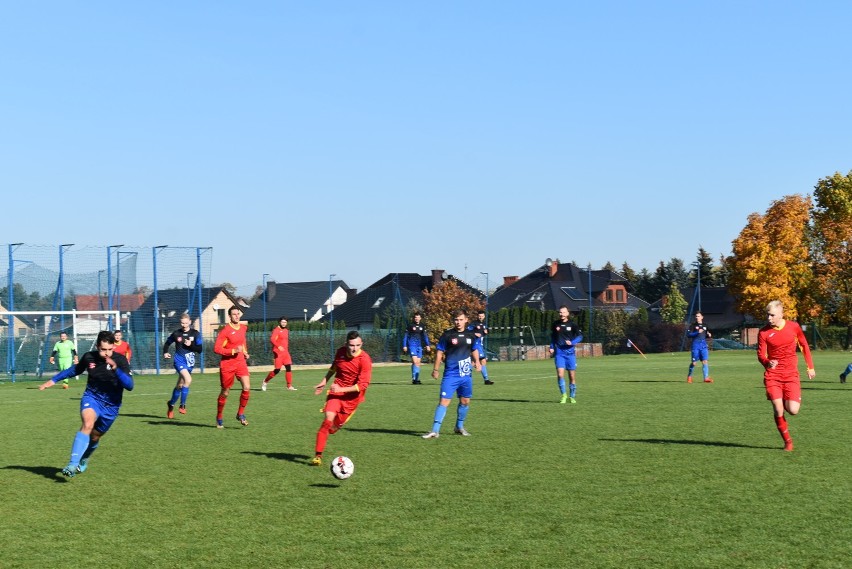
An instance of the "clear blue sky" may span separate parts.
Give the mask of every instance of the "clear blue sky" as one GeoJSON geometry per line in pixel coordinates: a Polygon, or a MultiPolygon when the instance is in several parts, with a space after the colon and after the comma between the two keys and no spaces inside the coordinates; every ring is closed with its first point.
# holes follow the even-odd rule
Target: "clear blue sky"
{"type": "Polygon", "coordinates": [[[811,192],[818,179],[852,169],[850,2],[613,2],[439,0],[426,2],[69,2],[7,3],[0,13],[0,186],[6,195],[0,242],[203,246],[213,247],[212,280],[254,290],[266,272],[277,281],[327,280],[330,273],[360,289],[389,272],[426,272],[439,267],[482,287],[487,271],[492,287],[506,275],[524,275],[550,257],[599,267],[607,261],[651,270],[675,256],[690,264],[701,245],[716,258],[727,253],[749,215],[785,195],[811,192]]]}

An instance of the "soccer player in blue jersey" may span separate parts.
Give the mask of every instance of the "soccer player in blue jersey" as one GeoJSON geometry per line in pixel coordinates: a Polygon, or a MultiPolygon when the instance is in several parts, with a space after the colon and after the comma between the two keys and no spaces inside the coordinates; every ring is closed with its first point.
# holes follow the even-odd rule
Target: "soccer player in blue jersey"
{"type": "Polygon", "coordinates": [[[840,383],[846,383],[846,379],[849,374],[852,373],[852,363],[849,363],[844,372],[839,375],[840,383]]]}
{"type": "Polygon", "coordinates": [[[188,313],[183,313],[180,319],[181,327],[173,332],[165,342],[162,350],[164,358],[168,359],[172,357],[168,351],[171,344],[175,343],[174,368],[179,375],[171,398],[167,403],[167,418],[174,419],[174,406],[180,398],[179,410],[180,414],[186,414],[186,403],[192,379],[192,372],[194,367],[196,354],[201,353],[203,344],[200,332],[191,327],[191,319],[188,313]]]}
{"type": "Polygon", "coordinates": [[[705,339],[713,336],[703,323],[703,315],[700,311],[695,314],[695,321],[687,332],[687,336],[692,339],[691,358],[691,362],[688,373],[687,383],[693,383],[693,371],[697,361],[701,361],[702,365],[703,377],[705,383],[714,383],[709,374],[708,353],[708,345],[705,339]]]}
{"type": "Polygon", "coordinates": [[[436,408],[431,431],[422,436],[425,439],[438,438],[441,426],[454,393],[458,396],[459,402],[454,433],[464,436],[470,436],[463,426],[468,412],[473,390],[472,369],[480,370],[479,353],[480,343],[473,331],[467,329],[468,319],[466,310],[460,309],[453,312],[454,327],[444,332],[436,345],[436,355],[432,377],[438,379],[441,365],[444,361],[444,370],[441,385],[439,402],[436,408]]]}
{"type": "Polygon", "coordinates": [[[53,386],[59,381],[88,372],[87,386],[81,398],[80,411],[82,426],[75,436],[68,465],[60,471],[65,477],[74,477],[77,473],[86,472],[89,458],[98,447],[100,439],[110,428],[118,416],[124,390],[132,390],[134,386],[131,370],[125,357],[114,352],[114,334],[109,331],[100,331],[96,341],[97,350],[85,353],[74,366],[60,372],[38,387],[40,391],[53,386]]]}
{"type": "Polygon", "coordinates": [[[418,385],[422,383],[419,378],[420,372],[420,366],[424,348],[428,353],[431,349],[427,333],[424,326],[421,323],[422,316],[419,311],[414,313],[413,318],[413,322],[408,325],[403,340],[403,353],[409,353],[411,358],[411,364],[412,384],[418,385]]]}
{"type": "Polygon", "coordinates": [[[575,346],[582,341],[583,337],[580,328],[569,318],[570,314],[568,307],[563,304],[559,309],[560,318],[551,325],[551,340],[549,349],[550,353],[554,358],[557,371],[557,381],[561,396],[560,403],[564,404],[570,400],[570,404],[576,403],[576,361],[575,346]],[[569,376],[569,391],[567,394],[564,376],[567,369],[569,376]]]}
{"type": "Polygon", "coordinates": [[[481,368],[481,372],[485,385],[494,385],[493,381],[489,379],[486,365],[487,363],[487,357],[485,349],[485,337],[488,335],[489,331],[486,325],[486,314],[484,310],[479,310],[477,313],[477,320],[473,321],[468,327],[468,329],[473,331],[479,339],[480,343],[479,357],[481,368]]]}

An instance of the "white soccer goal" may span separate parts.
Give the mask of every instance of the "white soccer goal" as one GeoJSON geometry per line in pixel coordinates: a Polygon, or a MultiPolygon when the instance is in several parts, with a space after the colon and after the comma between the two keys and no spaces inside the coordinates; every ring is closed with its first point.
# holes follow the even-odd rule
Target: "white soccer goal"
{"type": "Polygon", "coordinates": [[[0,328],[0,351],[5,352],[4,364],[0,378],[7,378],[14,382],[17,375],[39,378],[46,374],[50,375],[58,371],[55,365],[49,363],[54,344],[59,340],[60,332],[65,332],[76,347],[78,355],[93,349],[98,333],[103,330],[113,330],[121,328],[119,310],[85,311],[70,310],[72,311],[14,311],[0,312],[0,319],[5,325],[0,328]]]}

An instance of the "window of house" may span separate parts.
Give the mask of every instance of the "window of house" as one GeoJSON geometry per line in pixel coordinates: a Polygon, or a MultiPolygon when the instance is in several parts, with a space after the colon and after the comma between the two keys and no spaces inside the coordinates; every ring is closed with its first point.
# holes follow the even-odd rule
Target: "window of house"
{"type": "Polygon", "coordinates": [[[546,293],[542,292],[535,292],[533,293],[532,293],[529,299],[529,301],[539,301],[543,299],[546,293]]]}
{"type": "Polygon", "coordinates": [[[586,297],[576,287],[570,286],[572,287],[559,287],[567,296],[573,300],[585,300],[586,297]]]}
{"type": "Polygon", "coordinates": [[[217,312],[217,316],[218,324],[223,326],[226,322],[226,313],[225,309],[217,309],[216,314],[217,312]]]}
{"type": "Polygon", "coordinates": [[[379,296],[372,306],[373,309],[378,309],[384,300],[386,298],[382,296],[380,298],[379,296]]]}
{"type": "Polygon", "coordinates": [[[610,288],[605,291],[605,301],[608,302],[612,302],[613,300],[613,292],[610,288]]]}
{"type": "Polygon", "coordinates": [[[619,290],[616,290],[616,301],[620,303],[621,303],[625,302],[624,293],[625,292],[621,289],[617,289],[619,290]]]}

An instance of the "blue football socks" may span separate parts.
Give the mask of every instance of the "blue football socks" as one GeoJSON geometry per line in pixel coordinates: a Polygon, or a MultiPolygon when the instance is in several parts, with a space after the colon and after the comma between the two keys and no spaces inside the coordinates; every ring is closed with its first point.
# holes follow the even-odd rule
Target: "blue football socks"
{"type": "Polygon", "coordinates": [[[180,390],[180,404],[182,407],[186,405],[186,401],[188,396],[189,391],[189,387],[182,387],[180,390]]]}
{"type": "Polygon", "coordinates": [[[566,392],[565,386],[565,382],[564,378],[558,378],[558,388],[559,386],[560,393],[565,394],[566,392]]]}
{"type": "Polygon", "coordinates": [[[173,390],[172,396],[168,403],[173,406],[176,403],[180,396],[180,388],[176,387],[173,390]]]}
{"type": "Polygon", "coordinates": [[[457,414],[456,429],[462,429],[467,415],[469,410],[469,405],[463,405],[460,403],[457,410],[457,414]]]}
{"type": "Polygon", "coordinates": [[[438,405],[435,412],[433,423],[432,432],[438,433],[440,431],[441,425],[446,415],[447,411],[447,407],[439,404],[438,405]]]}
{"type": "Polygon", "coordinates": [[[90,436],[78,431],[75,436],[71,451],[71,455],[69,463],[69,466],[78,466],[80,461],[83,457],[84,452],[87,450],[90,440],[90,436]]]}

